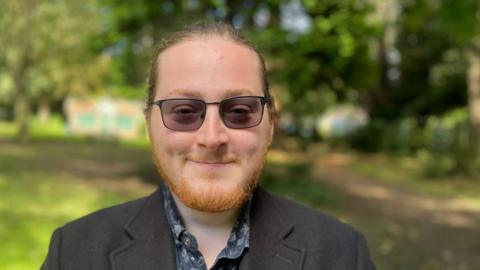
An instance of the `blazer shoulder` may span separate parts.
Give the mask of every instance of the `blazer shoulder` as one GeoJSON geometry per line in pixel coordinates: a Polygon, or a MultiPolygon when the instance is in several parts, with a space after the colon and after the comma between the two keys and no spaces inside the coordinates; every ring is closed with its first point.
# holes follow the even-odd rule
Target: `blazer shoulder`
{"type": "Polygon", "coordinates": [[[142,213],[149,219],[153,220],[160,207],[158,202],[161,201],[157,191],[149,196],[106,208],[97,211],[67,223],[55,231],[52,238],[49,250],[49,254],[42,269],[107,269],[109,264],[109,254],[120,247],[127,245],[134,239],[126,227],[142,213]],[[149,205],[154,205],[157,207],[149,208],[149,205]]]}
{"type": "Polygon", "coordinates": [[[275,225],[290,228],[287,235],[284,236],[284,240],[288,243],[290,247],[297,247],[297,250],[305,250],[306,255],[304,265],[304,269],[318,269],[318,265],[324,265],[326,269],[375,269],[374,265],[370,258],[368,247],[365,237],[358,231],[351,226],[329,215],[284,198],[282,198],[264,191],[259,191],[262,202],[263,214],[269,216],[270,221],[276,221],[275,225]]]}
{"type": "Polygon", "coordinates": [[[138,213],[149,197],[154,196],[155,193],[149,196],[144,197],[116,205],[101,209],[87,215],[74,220],[67,223],[61,227],[64,237],[83,238],[94,238],[100,235],[106,236],[118,234],[124,232],[124,227],[129,221],[133,217],[138,213]]]}

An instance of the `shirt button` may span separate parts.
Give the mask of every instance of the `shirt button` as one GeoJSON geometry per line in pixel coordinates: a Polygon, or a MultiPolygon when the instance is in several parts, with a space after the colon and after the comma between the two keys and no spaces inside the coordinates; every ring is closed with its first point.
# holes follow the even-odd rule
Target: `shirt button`
{"type": "Polygon", "coordinates": [[[188,237],[186,237],[185,242],[185,243],[189,248],[191,245],[191,239],[188,237]]]}

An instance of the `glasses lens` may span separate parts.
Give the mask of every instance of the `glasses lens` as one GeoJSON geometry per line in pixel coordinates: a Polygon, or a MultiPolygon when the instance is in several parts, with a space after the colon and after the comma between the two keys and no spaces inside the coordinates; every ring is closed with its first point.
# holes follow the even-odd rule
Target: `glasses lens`
{"type": "Polygon", "coordinates": [[[263,113],[263,108],[261,98],[257,97],[237,97],[233,98],[227,99],[221,102],[220,108],[222,116],[224,122],[227,127],[237,129],[253,127],[259,124],[261,121],[263,113]]]}
{"type": "Polygon", "coordinates": [[[177,131],[192,131],[198,129],[202,125],[205,109],[205,105],[202,101],[189,99],[172,99],[170,100],[166,100],[161,103],[161,107],[162,117],[164,123],[167,128],[177,131]]]}

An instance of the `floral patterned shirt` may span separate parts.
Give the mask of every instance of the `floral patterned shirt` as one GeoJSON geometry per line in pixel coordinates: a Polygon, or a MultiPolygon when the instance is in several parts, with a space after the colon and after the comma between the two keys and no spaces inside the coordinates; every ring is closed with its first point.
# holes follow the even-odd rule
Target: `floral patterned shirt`
{"type": "MultiPolygon", "coordinates": [[[[196,238],[186,230],[177,207],[170,191],[166,185],[162,184],[162,190],[164,197],[164,205],[166,216],[174,237],[176,249],[176,259],[177,269],[182,270],[208,270],[203,256],[198,249],[198,244],[196,238]]],[[[219,254],[210,270],[235,270],[239,269],[240,262],[242,255],[249,247],[250,217],[251,197],[245,205],[239,218],[234,226],[230,235],[226,246],[219,254]]]]}

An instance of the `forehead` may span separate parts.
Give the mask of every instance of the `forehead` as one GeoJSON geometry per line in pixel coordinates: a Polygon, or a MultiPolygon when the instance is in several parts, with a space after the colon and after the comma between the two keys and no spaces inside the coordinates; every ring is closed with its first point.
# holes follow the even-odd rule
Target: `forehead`
{"type": "Polygon", "coordinates": [[[187,39],[167,49],[160,54],[157,63],[157,82],[156,97],[163,98],[170,96],[174,96],[179,92],[195,92],[205,98],[220,98],[227,93],[238,92],[244,91],[246,94],[257,95],[262,95],[262,78],[260,61],[258,55],[251,49],[245,45],[221,37],[213,36],[202,36],[187,39]]]}

